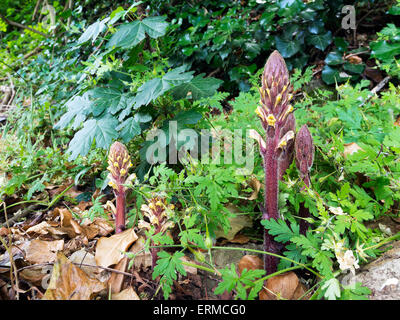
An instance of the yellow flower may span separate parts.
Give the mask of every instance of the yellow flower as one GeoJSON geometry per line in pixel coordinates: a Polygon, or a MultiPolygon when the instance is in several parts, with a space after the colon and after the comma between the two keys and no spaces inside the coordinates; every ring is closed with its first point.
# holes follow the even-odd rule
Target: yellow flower
{"type": "Polygon", "coordinates": [[[273,114],[270,114],[267,118],[266,120],[269,126],[275,127],[275,124],[276,120],[273,114]]]}

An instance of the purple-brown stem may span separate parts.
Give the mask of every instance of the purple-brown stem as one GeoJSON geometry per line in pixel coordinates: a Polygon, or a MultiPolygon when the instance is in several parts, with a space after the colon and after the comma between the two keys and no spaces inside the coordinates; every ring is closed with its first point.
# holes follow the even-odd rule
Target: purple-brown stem
{"type": "MultiPolygon", "coordinates": [[[[274,51],[269,57],[265,66],[262,78],[262,86],[260,89],[260,104],[256,111],[260,119],[265,132],[265,139],[256,133],[252,136],[259,140],[260,152],[263,157],[264,168],[265,172],[265,192],[263,214],[263,219],[277,219],[280,217],[278,207],[279,181],[289,166],[293,158],[293,143],[295,128],[295,119],[293,113],[293,108],[289,103],[292,97],[288,71],[285,63],[278,51],[274,51]]],[[[271,235],[265,229],[264,238],[264,250],[276,254],[280,253],[281,245],[277,243],[271,235]]],[[[264,260],[264,267],[268,275],[277,271],[278,258],[269,255],[265,255],[264,260]]]]}
{"type": "Polygon", "coordinates": [[[125,223],[126,201],[126,187],[123,185],[127,182],[128,174],[128,170],[132,165],[129,154],[125,146],[119,142],[114,142],[110,148],[108,160],[109,180],[109,185],[113,188],[116,199],[116,217],[115,219],[116,233],[119,233],[125,230],[125,223]]]}
{"type": "MultiPolygon", "coordinates": [[[[279,219],[278,204],[278,163],[275,151],[277,144],[275,136],[270,139],[267,139],[267,149],[264,157],[265,179],[265,190],[264,205],[265,211],[263,214],[262,219],[279,219]]],[[[278,253],[276,243],[269,234],[267,228],[264,231],[264,250],[273,253],[278,253]]],[[[278,258],[268,255],[264,255],[264,266],[268,273],[269,274],[275,272],[278,262],[278,258]]]]}
{"type": "Polygon", "coordinates": [[[116,196],[116,217],[115,221],[116,229],[115,233],[119,233],[125,230],[125,221],[126,201],[126,196],[124,188],[121,184],[119,188],[118,192],[116,196]]]}

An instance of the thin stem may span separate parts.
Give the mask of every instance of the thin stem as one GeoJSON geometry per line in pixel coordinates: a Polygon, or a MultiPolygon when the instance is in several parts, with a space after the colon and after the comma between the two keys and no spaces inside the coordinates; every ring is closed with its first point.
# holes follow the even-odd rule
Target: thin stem
{"type": "Polygon", "coordinates": [[[125,212],[126,206],[125,191],[123,185],[119,185],[119,189],[116,198],[117,203],[116,204],[116,217],[115,221],[116,229],[115,233],[119,233],[125,230],[125,212]]]}
{"type": "Polygon", "coordinates": [[[256,253],[273,256],[277,258],[283,259],[289,261],[306,269],[315,275],[320,278],[323,278],[323,276],[306,265],[298,262],[286,257],[273,253],[255,249],[244,248],[230,247],[221,247],[215,246],[211,249],[216,249],[240,251],[246,251],[256,253]]]}
{"type": "MultiPolygon", "coordinates": [[[[309,271],[318,277],[322,279],[323,277],[322,275],[310,268],[306,265],[302,263],[298,262],[287,257],[272,253],[260,250],[247,248],[229,247],[224,247],[214,246],[210,248],[212,249],[210,250],[224,250],[243,251],[250,252],[267,255],[270,255],[280,259],[286,260],[296,265],[309,271]]],[[[185,246],[181,245],[159,245],[157,246],[149,246],[149,248],[156,248],[154,247],[163,248],[186,248],[185,246]]],[[[195,248],[197,247],[192,247],[195,248]]]]}
{"type": "Polygon", "coordinates": [[[378,248],[383,245],[394,240],[398,240],[396,239],[400,238],[400,232],[396,234],[383,240],[377,244],[374,245],[364,249],[364,251],[368,250],[372,250],[373,249],[378,248]]]}
{"type": "MultiPolygon", "coordinates": [[[[268,279],[278,275],[281,274],[294,270],[296,270],[301,268],[303,267],[298,265],[296,266],[295,266],[280,270],[276,272],[265,276],[255,281],[254,282],[254,283],[263,282],[268,279]]],[[[248,286],[247,286],[246,289],[250,287],[248,286]]]]}

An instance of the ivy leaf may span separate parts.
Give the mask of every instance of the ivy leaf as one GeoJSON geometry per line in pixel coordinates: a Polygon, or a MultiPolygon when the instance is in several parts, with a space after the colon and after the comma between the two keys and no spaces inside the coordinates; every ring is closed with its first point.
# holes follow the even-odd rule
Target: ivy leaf
{"type": "Polygon", "coordinates": [[[344,63],[345,62],[342,57],[342,54],[338,52],[334,51],[328,54],[325,60],[325,63],[328,65],[339,65],[344,63]]]}
{"type": "Polygon", "coordinates": [[[171,90],[172,94],[175,99],[181,99],[186,97],[190,93],[193,99],[193,100],[197,100],[201,98],[212,97],[216,91],[222,83],[224,81],[211,77],[207,78],[203,78],[204,74],[200,74],[192,79],[192,80],[188,82],[175,87],[171,90]]]}
{"type": "Polygon", "coordinates": [[[94,140],[96,143],[96,147],[101,148],[107,149],[111,144],[112,140],[118,137],[118,133],[115,128],[116,128],[118,124],[118,120],[110,116],[107,116],[99,119],[91,119],[85,122],[83,128],[76,133],[74,137],[70,142],[67,152],[71,154],[68,160],[72,160],[77,159],[78,155],[85,156],[89,151],[94,140]]]}
{"type": "Polygon", "coordinates": [[[287,58],[289,58],[296,54],[300,49],[300,42],[295,39],[286,39],[282,37],[276,36],[275,39],[276,46],[277,50],[281,53],[282,57],[287,58]]]}
{"type": "Polygon", "coordinates": [[[363,64],[357,64],[345,63],[343,67],[344,67],[344,70],[357,74],[361,74],[364,70],[365,69],[365,65],[363,64]]]}
{"type": "Polygon", "coordinates": [[[334,68],[329,67],[331,66],[326,65],[322,71],[322,78],[325,83],[329,85],[332,84],[334,84],[336,82],[343,82],[347,80],[351,76],[345,74],[334,68]]]}
{"type": "Polygon", "coordinates": [[[331,31],[327,31],[329,32],[322,34],[318,34],[309,36],[308,41],[311,44],[318,49],[324,51],[328,45],[332,42],[332,35],[331,31]]]}

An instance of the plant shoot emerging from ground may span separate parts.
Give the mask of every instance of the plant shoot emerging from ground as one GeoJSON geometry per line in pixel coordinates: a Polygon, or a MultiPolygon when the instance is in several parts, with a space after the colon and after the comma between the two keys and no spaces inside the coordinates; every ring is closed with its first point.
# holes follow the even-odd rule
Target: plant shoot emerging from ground
{"type": "Polygon", "coordinates": [[[109,180],[109,185],[113,188],[116,199],[116,217],[115,221],[116,229],[116,233],[122,232],[125,228],[126,194],[126,187],[123,185],[128,182],[128,171],[132,164],[127,150],[125,146],[119,142],[114,142],[110,149],[108,160],[109,180]]]}
{"type": "MultiPolygon", "coordinates": [[[[302,190],[310,187],[310,172],[314,159],[314,149],[313,140],[308,128],[307,125],[303,125],[297,134],[295,144],[295,158],[296,166],[299,172],[300,177],[304,183],[302,190]]],[[[304,204],[302,203],[299,210],[300,216],[301,218],[307,218],[311,216],[308,209],[304,207],[304,204]]],[[[305,234],[309,226],[309,224],[306,220],[302,219],[300,222],[300,233],[305,234]]]]}
{"type": "MultiPolygon", "coordinates": [[[[278,210],[278,180],[281,178],[293,159],[293,142],[295,131],[295,119],[293,113],[293,108],[289,103],[292,97],[288,71],[285,62],[278,51],[274,51],[267,60],[262,77],[262,86],[260,89],[260,106],[257,107],[256,112],[260,119],[265,133],[265,139],[259,136],[258,140],[263,161],[265,174],[265,200],[262,219],[276,219],[280,218],[278,210]]],[[[275,254],[280,251],[280,246],[276,243],[271,235],[265,229],[264,240],[264,250],[275,254]]],[[[268,255],[264,259],[264,267],[268,274],[275,272],[277,270],[278,258],[268,255]]]]}

